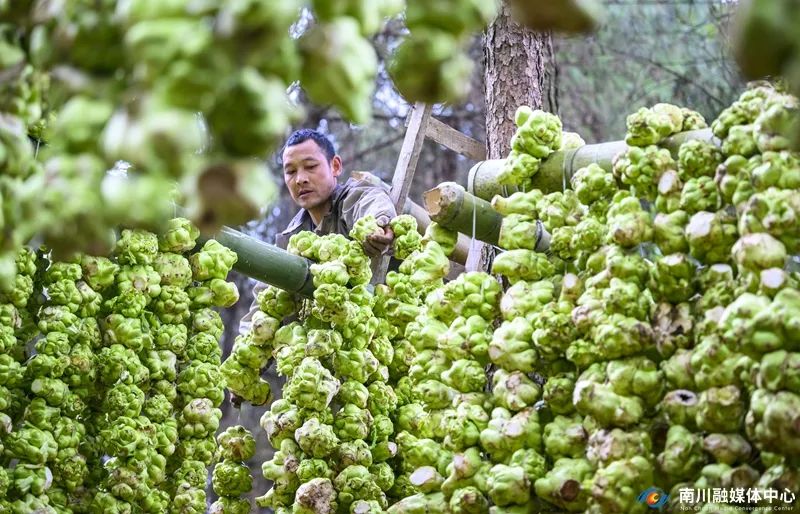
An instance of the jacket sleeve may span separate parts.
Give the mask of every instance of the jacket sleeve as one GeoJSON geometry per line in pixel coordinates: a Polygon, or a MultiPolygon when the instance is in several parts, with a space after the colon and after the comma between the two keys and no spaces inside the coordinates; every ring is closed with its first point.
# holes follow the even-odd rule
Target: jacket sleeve
{"type": "Polygon", "coordinates": [[[253,316],[259,309],[258,300],[258,294],[268,286],[261,282],[257,282],[253,290],[253,299],[248,311],[241,319],[239,325],[239,334],[244,334],[250,330],[253,316]]]}
{"type": "Polygon", "coordinates": [[[359,218],[369,215],[373,215],[380,226],[386,226],[397,214],[393,203],[387,191],[380,186],[371,184],[365,181],[357,181],[348,191],[342,201],[342,219],[349,232],[359,218]]]}

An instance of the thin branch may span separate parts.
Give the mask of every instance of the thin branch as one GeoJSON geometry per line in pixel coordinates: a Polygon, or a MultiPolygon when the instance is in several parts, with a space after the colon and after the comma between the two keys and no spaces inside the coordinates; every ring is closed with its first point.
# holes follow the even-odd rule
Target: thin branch
{"type": "Polygon", "coordinates": [[[404,138],[405,134],[404,131],[388,139],[378,143],[358,152],[352,156],[344,159],[345,162],[349,162],[351,163],[360,160],[374,152],[377,152],[383,149],[391,146],[404,138]]]}
{"type": "Polygon", "coordinates": [[[605,48],[605,50],[615,53],[618,55],[650,64],[650,65],[667,73],[696,87],[705,93],[709,98],[713,100],[721,106],[726,103],[716,95],[710,91],[702,84],[694,80],[690,77],[661,64],[657,61],[649,57],[627,52],[614,48],[605,48]]]}

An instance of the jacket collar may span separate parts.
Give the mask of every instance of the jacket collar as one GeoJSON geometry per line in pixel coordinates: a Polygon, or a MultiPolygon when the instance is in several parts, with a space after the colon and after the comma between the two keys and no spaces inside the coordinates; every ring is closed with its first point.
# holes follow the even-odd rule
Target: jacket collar
{"type": "Polygon", "coordinates": [[[289,234],[299,229],[305,224],[311,224],[310,216],[307,210],[301,209],[292,219],[285,230],[279,233],[283,235],[289,234]]]}
{"type": "MultiPolygon", "coordinates": [[[[285,230],[280,233],[282,235],[293,233],[305,225],[311,230],[313,227],[313,222],[310,215],[306,209],[301,209],[292,219],[285,230]]],[[[335,208],[343,195],[349,188],[351,179],[349,179],[345,184],[337,183],[331,195],[331,211],[335,208]]]]}

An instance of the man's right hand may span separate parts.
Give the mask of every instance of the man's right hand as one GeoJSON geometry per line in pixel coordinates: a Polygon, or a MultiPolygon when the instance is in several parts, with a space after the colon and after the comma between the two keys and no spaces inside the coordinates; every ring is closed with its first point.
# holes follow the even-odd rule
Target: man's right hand
{"type": "Polygon", "coordinates": [[[386,252],[391,245],[394,239],[394,233],[388,226],[380,230],[375,232],[367,237],[364,242],[363,246],[365,253],[371,257],[379,256],[386,252]]]}

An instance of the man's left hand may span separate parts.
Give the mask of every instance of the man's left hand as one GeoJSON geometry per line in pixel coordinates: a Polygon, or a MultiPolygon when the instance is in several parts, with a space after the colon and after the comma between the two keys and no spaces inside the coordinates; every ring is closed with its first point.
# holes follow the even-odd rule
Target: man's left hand
{"type": "Polygon", "coordinates": [[[367,237],[363,245],[366,253],[371,257],[375,257],[385,253],[394,240],[394,234],[390,227],[387,226],[378,231],[375,232],[367,237]]]}

